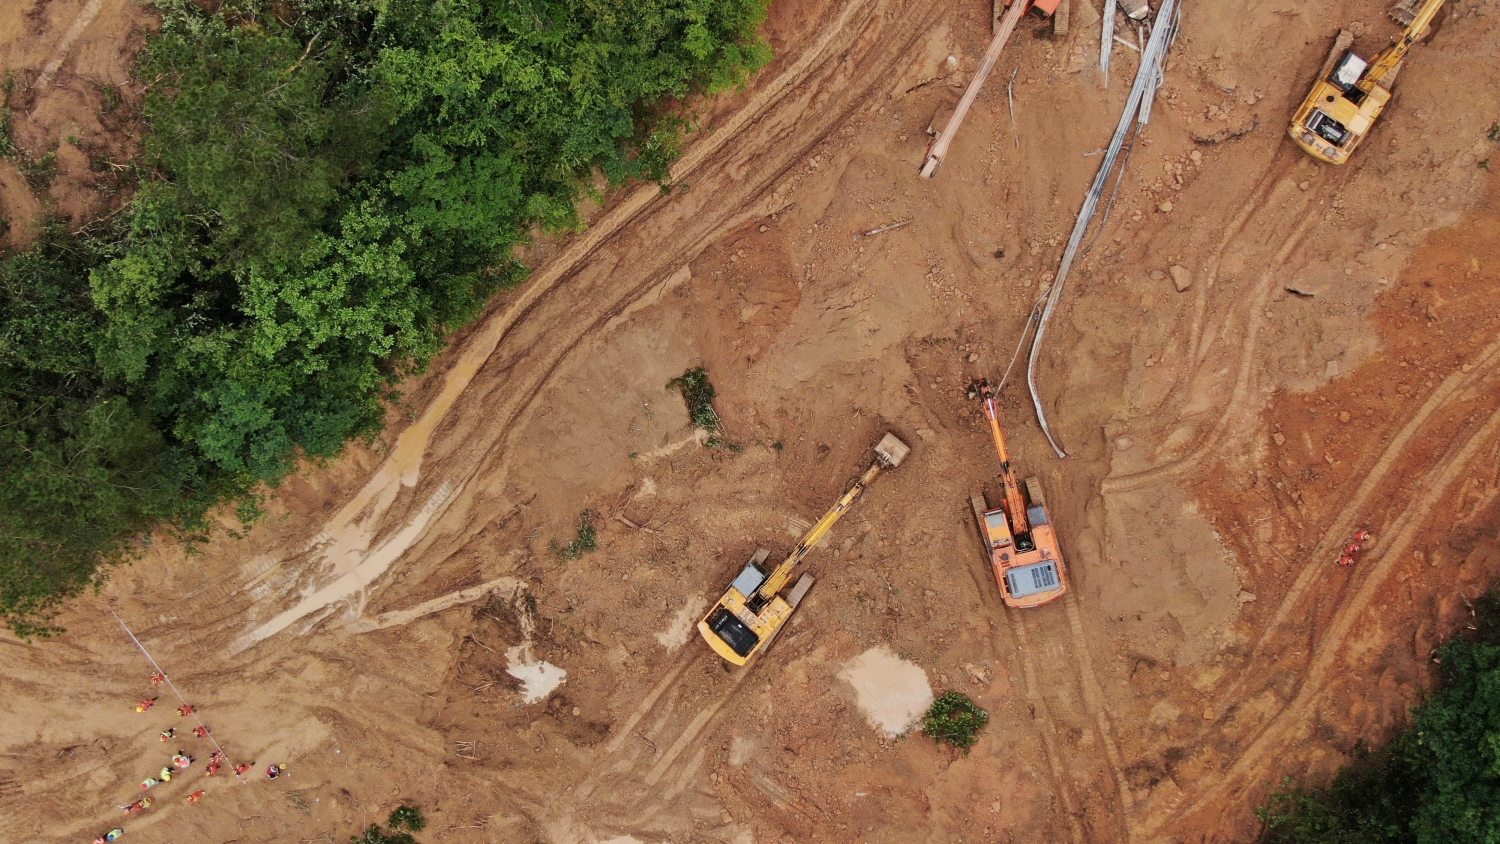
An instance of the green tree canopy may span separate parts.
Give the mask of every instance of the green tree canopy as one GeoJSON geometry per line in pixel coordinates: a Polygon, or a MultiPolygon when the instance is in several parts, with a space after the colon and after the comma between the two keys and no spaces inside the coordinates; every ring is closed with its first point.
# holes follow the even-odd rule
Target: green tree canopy
{"type": "Polygon", "coordinates": [[[161,0],[162,27],[148,38],[137,73],[147,85],[142,183],[121,221],[75,238],[59,234],[0,265],[0,467],[6,474],[0,494],[0,613],[14,625],[37,627],[47,608],[93,580],[98,565],[121,557],[156,525],[199,531],[209,508],[281,478],[300,456],[331,457],[350,439],[378,432],[397,381],[424,368],[450,332],[473,318],[490,294],[525,277],[514,252],[535,224],[556,232],[578,226],[574,203],[599,172],[613,185],[629,179],[665,179],[683,123],[669,108],[690,93],[737,84],[769,57],[756,33],[766,0],[229,0],[208,10],[189,0],[161,0]]]}

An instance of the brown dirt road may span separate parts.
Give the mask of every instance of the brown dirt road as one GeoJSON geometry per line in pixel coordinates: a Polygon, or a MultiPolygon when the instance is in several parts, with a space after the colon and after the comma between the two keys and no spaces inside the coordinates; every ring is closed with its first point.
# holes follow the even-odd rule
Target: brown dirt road
{"type": "MultiPolygon", "coordinates": [[[[1427,684],[1430,649],[1465,619],[1465,600],[1500,569],[1500,317],[1491,306],[1499,284],[1500,186],[1480,163],[1500,149],[1485,136],[1500,111],[1488,74],[1500,36],[1496,0],[1460,1],[1403,71],[1395,106],[1349,168],[1316,167],[1283,141],[1282,125],[1339,26],[1360,21],[1368,46],[1392,31],[1381,4],[1188,1],[1165,87],[1104,234],[1080,264],[1051,334],[1041,377],[1052,423],[1074,456],[1056,461],[1014,385],[1001,397],[1018,462],[1045,482],[1075,586],[1066,601],[1027,614],[1005,613],[979,554],[966,499],[996,471],[968,380],[1004,371],[1031,302],[1048,279],[1135,69],[1123,46],[1107,91],[1085,65],[1100,30],[1077,11],[1070,39],[1016,38],[935,181],[917,178],[931,115],[956,98],[986,41],[989,4],[833,0],[774,4],[767,32],[780,57],[744,91],[711,104],[666,197],[653,186],[620,193],[576,239],[536,246],[534,278],[495,303],[394,409],[385,441],[287,480],[256,527],[190,558],[167,542],[115,575],[104,593],[190,697],[235,759],[288,763],[289,779],[208,782],[202,804],[182,805],[190,783],[158,785],[159,805],[125,823],[132,841],[335,841],[410,799],[434,819],[424,839],[460,842],[1228,842],[1254,839],[1253,807],[1279,777],[1331,771],[1359,740],[1384,735],[1427,684]],[[908,463],[878,481],[812,559],[820,581],[772,652],[743,671],[725,672],[685,628],[757,545],[785,553],[890,428],[915,447],[908,463]],[[924,669],[934,690],[961,689],[992,711],[992,725],[967,757],[871,729],[841,671],[856,655],[881,645],[924,669]],[[704,449],[665,381],[698,363],[713,374],[731,448],[704,449]],[[568,672],[564,683],[532,704],[508,668],[543,661],[568,672]],[[554,557],[586,507],[598,515],[600,551],[570,562],[554,557]],[[1333,565],[1343,541],[1363,526],[1376,540],[1352,571],[1333,565]],[[902,219],[910,225],[865,239],[853,235],[902,219]]],[[[97,599],[70,608],[63,638],[27,645],[1,636],[0,834],[9,840],[83,841],[110,826],[171,749],[155,736],[180,718],[131,710],[149,691],[144,663],[97,599]]],[[[6,66],[28,80],[16,130],[37,156],[67,136],[28,116],[62,112],[65,89],[86,117],[138,20],[126,3],[50,1],[0,13],[6,66]]],[[[3,173],[0,196],[14,233],[47,208],[79,219],[108,206],[107,192],[66,170],[40,199],[3,173]]],[[[129,143],[77,117],[87,143],[129,143]]]]}

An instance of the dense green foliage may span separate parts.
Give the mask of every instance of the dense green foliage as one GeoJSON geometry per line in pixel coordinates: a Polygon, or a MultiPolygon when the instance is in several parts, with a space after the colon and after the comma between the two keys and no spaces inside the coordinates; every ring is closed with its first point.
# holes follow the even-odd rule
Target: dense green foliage
{"type": "Polygon", "coordinates": [[[667,389],[679,389],[683,396],[691,420],[694,426],[709,432],[714,432],[720,429],[720,419],[713,405],[716,392],[709,379],[705,368],[700,366],[686,371],[683,375],[668,382],[667,389]]]}
{"type": "Polygon", "coordinates": [[[386,823],[392,830],[399,830],[404,827],[413,832],[420,832],[426,827],[427,823],[418,806],[403,804],[391,812],[386,823]]]}
{"type": "Polygon", "coordinates": [[[1275,844],[1500,844],[1500,592],[1493,592],[1477,605],[1474,635],[1452,639],[1440,650],[1441,682],[1437,689],[1413,711],[1413,723],[1380,752],[1360,754],[1324,788],[1298,789],[1287,784],[1258,811],[1266,826],[1263,842],[1275,844]]]}
{"type": "Polygon", "coordinates": [[[940,743],[945,742],[955,747],[966,751],[977,742],[979,732],[987,725],[989,718],[988,712],[976,704],[961,692],[949,691],[937,697],[922,720],[922,732],[940,743]]]}
{"type": "Polygon", "coordinates": [[[735,84],[768,57],[756,34],[766,0],[291,0],[229,0],[211,13],[186,0],[162,0],[163,23],[141,56],[139,75],[147,84],[144,176],[126,215],[79,238],[54,232],[36,250],[0,261],[0,614],[18,631],[44,634],[47,609],[93,580],[100,564],[121,558],[157,525],[196,534],[216,503],[247,499],[257,484],[277,482],[299,457],[328,458],[350,439],[376,433],[398,380],[425,367],[448,333],[474,316],[491,293],[524,277],[514,251],[535,225],[554,232],[578,226],[574,202],[598,171],[613,185],[632,178],[664,180],[682,128],[665,107],[694,91],[735,84]]]}

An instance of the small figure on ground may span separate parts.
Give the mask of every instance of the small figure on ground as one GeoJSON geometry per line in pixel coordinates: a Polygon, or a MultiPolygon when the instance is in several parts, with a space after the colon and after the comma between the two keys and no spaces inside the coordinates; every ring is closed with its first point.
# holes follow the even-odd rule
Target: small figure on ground
{"type": "Polygon", "coordinates": [[[151,807],[153,801],[148,797],[144,797],[126,806],[118,807],[126,814],[131,814],[142,811],[151,807]]]}
{"type": "Polygon", "coordinates": [[[266,775],[268,779],[276,779],[282,774],[282,766],[274,764],[267,767],[266,775]]]}
{"type": "Polygon", "coordinates": [[[226,757],[224,751],[216,749],[211,755],[210,759],[210,763],[220,763],[226,760],[226,757]]]}
{"type": "Polygon", "coordinates": [[[157,778],[163,783],[170,782],[172,775],[171,769],[168,767],[163,767],[157,778]]]}
{"type": "Polygon", "coordinates": [[[135,708],[137,712],[143,713],[151,709],[158,697],[153,697],[153,698],[142,700],[138,702],[135,708]]]}
{"type": "Polygon", "coordinates": [[[203,797],[205,793],[203,790],[199,790],[187,795],[186,802],[191,803],[197,803],[203,797]]]}
{"type": "Polygon", "coordinates": [[[159,672],[155,672],[150,675],[149,680],[153,686],[160,686],[166,679],[166,674],[159,672]]]}
{"type": "Polygon", "coordinates": [[[208,737],[210,730],[205,726],[201,726],[201,725],[193,729],[194,736],[198,738],[204,738],[208,737]]]}
{"type": "Polygon", "coordinates": [[[170,728],[161,732],[159,735],[161,741],[165,742],[171,739],[175,736],[175,728],[170,728]]]}
{"type": "Polygon", "coordinates": [[[172,765],[179,769],[185,770],[192,764],[193,758],[180,749],[171,759],[172,765]]]}
{"type": "Polygon", "coordinates": [[[1372,535],[1368,530],[1362,529],[1355,533],[1351,540],[1344,547],[1338,563],[1342,567],[1349,568],[1353,566],[1364,544],[1370,540],[1372,535]]]}
{"type": "Polygon", "coordinates": [[[151,788],[161,783],[157,779],[148,777],[141,784],[141,788],[143,791],[151,788]]]}
{"type": "Polygon", "coordinates": [[[117,840],[125,834],[122,828],[117,827],[94,839],[94,844],[106,844],[117,840]]]}
{"type": "Polygon", "coordinates": [[[236,775],[242,775],[252,769],[254,765],[253,760],[252,762],[234,766],[233,770],[236,775]]]}
{"type": "Polygon", "coordinates": [[[178,714],[185,717],[195,713],[195,709],[190,705],[186,704],[182,704],[177,709],[178,714]]]}
{"type": "Polygon", "coordinates": [[[205,775],[211,777],[215,775],[220,768],[222,762],[214,761],[208,764],[205,775]]]}

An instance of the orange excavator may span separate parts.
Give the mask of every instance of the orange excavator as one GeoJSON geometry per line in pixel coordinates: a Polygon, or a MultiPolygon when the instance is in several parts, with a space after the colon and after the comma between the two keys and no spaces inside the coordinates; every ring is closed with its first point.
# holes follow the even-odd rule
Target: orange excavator
{"type": "Polygon", "coordinates": [[[1024,481],[1025,493],[1017,482],[999,420],[994,387],[981,379],[971,389],[971,394],[982,401],[1000,463],[1004,501],[1000,508],[989,509],[981,491],[971,496],[971,504],[1005,605],[1017,608],[1039,607],[1060,597],[1067,591],[1067,577],[1058,541],[1038,478],[1029,477],[1024,481]]]}

